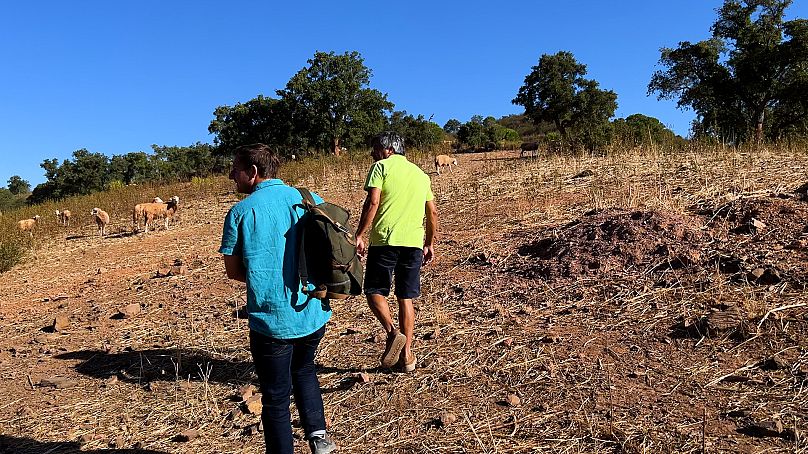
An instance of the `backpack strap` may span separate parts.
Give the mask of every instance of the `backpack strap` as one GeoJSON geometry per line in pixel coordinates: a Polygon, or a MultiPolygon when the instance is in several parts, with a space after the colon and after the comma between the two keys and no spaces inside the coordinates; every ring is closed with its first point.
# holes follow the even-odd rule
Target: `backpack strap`
{"type": "MultiPolygon", "coordinates": [[[[308,293],[308,277],[307,264],[305,250],[305,227],[301,227],[298,232],[298,272],[303,293],[308,293]]],[[[316,204],[309,190],[304,188],[296,188],[302,197],[301,205],[305,211],[304,215],[310,213],[310,211],[316,204]]]]}

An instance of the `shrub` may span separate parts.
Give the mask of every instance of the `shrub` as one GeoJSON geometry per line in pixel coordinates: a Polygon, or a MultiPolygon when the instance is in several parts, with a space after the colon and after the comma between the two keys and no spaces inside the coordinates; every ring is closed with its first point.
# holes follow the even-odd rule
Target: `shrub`
{"type": "Polygon", "coordinates": [[[24,256],[24,248],[19,244],[7,240],[0,242],[0,273],[3,273],[9,270],[14,266],[21,262],[24,256]]]}

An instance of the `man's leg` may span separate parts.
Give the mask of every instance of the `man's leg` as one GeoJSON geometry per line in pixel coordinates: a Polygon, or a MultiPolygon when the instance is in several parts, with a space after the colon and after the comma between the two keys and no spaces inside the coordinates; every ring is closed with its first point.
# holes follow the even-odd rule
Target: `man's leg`
{"type": "Polygon", "coordinates": [[[263,406],[262,417],[267,454],[293,454],[293,443],[290,410],[291,377],[290,370],[293,349],[292,345],[282,340],[274,339],[250,330],[250,347],[259,380],[263,406]]]}
{"type": "Polygon", "coordinates": [[[415,318],[413,299],[420,295],[420,271],[423,260],[423,250],[419,248],[402,247],[395,269],[395,280],[396,294],[399,305],[399,317],[400,329],[406,337],[406,341],[400,357],[405,365],[414,365],[415,356],[412,351],[412,346],[415,318]]]}
{"type": "Polygon", "coordinates": [[[380,361],[382,366],[388,368],[395,365],[406,340],[404,336],[395,328],[387,300],[391,288],[393,270],[397,264],[398,249],[387,246],[371,246],[368,250],[365,278],[365,291],[368,301],[368,305],[387,333],[385,349],[380,361]]]}
{"type": "Polygon", "coordinates": [[[324,435],[326,430],[322,397],[314,361],[316,351],[325,331],[325,325],[313,334],[297,340],[293,341],[293,349],[291,365],[291,373],[295,402],[306,437],[310,438],[314,433],[324,435]]]}

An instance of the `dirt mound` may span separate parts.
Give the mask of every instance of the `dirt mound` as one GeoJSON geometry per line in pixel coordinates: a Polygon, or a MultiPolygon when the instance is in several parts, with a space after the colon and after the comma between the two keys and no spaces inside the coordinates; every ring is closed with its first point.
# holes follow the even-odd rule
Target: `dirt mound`
{"type": "Polygon", "coordinates": [[[656,211],[629,211],[618,209],[608,209],[589,212],[581,218],[558,229],[549,229],[543,232],[544,238],[520,246],[517,252],[520,258],[511,270],[529,277],[537,277],[549,280],[572,279],[584,276],[591,277],[630,273],[634,275],[642,275],[662,270],[690,268],[701,265],[702,259],[701,248],[710,237],[700,230],[702,224],[700,219],[676,214],[656,211]]]}

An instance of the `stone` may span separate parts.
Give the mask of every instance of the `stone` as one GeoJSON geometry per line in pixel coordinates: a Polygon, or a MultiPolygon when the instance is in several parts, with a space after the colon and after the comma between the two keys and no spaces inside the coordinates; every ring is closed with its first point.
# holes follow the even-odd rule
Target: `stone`
{"type": "Polygon", "coordinates": [[[257,415],[261,414],[262,409],[261,394],[256,394],[247,399],[244,403],[244,407],[247,413],[250,414],[257,415]]]}
{"type": "Polygon", "coordinates": [[[41,379],[39,383],[40,387],[51,387],[57,389],[63,389],[75,387],[79,384],[75,381],[64,378],[58,377],[51,378],[41,379]]]}
{"type": "Polygon", "coordinates": [[[178,434],[174,437],[174,441],[179,442],[187,442],[192,440],[198,437],[198,431],[194,429],[188,429],[178,434]]]}
{"type": "Polygon", "coordinates": [[[239,401],[243,402],[247,400],[254,395],[257,389],[254,385],[250,384],[246,384],[239,388],[237,392],[236,397],[239,401]]]}
{"type": "Polygon", "coordinates": [[[169,275],[172,276],[182,276],[187,274],[188,270],[187,266],[183,265],[176,265],[169,268],[169,275]]]}
{"type": "Polygon", "coordinates": [[[70,322],[68,317],[64,315],[57,315],[54,320],[52,324],[52,328],[54,332],[62,332],[70,326],[70,322]]]}
{"type": "Polygon", "coordinates": [[[521,405],[521,399],[517,396],[514,394],[508,394],[505,400],[506,404],[509,406],[513,407],[517,407],[521,405]]]}
{"type": "Polygon", "coordinates": [[[368,373],[364,372],[361,372],[356,375],[356,382],[364,384],[367,384],[372,382],[372,378],[368,373]]]}
{"type": "Polygon", "coordinates": [[[131,318],[136,316],[141,313],[141,309],[140,304],[136,303],[132,303],[125,306],[119,310],[119,314],[124,318],[131,318]]]}
{"type": "Polygon", "coordinates": [[[456,422],[458,418],[457,417],[454,413],[446,411],[445,411],[440,414],[440,415],[438,419],[440,422],[441,426],[445,427],[456,422]]]}

